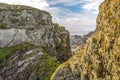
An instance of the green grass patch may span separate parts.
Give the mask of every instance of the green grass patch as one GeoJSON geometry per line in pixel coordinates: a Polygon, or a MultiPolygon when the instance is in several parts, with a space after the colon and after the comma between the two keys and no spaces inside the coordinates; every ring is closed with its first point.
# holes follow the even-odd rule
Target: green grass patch
{"type": "Polygon", "coordinates": [[[38,75],[42,75],[40,74],[44,72],[45,74],[45,75],[41,77],[43,77],[42,80],[50,80],[50,78],[55,70],[56,70],[59,65],[56,61],[55,63],[55,61],[45,50],[43,51],[44,55],[43,54],[41,58],[40,56],[41,63],[42,61],[43,64],[41,68],[39,63],[37,67],[38,68],[37,71],[38,71],[38,75]]]}
{"type": "Polygon", "coordinates": [[[4,9],[0,9],[0,12],[4,11],[4,9]]]}
{"type": "Polygon", "coordinates": [[[8,47],[0,48],[0,60],[1,60],[7,56],[11,53],[15,51],[20,51],[31,46],[33,46],[33,44],[25,43],[20,44],[15,46],[8,47]]]}
{"type": "Polygon", "coordinates": [[[0,29],[6,29],[6,25],[7,26],[5,23],[0,22],[0,29]]]}

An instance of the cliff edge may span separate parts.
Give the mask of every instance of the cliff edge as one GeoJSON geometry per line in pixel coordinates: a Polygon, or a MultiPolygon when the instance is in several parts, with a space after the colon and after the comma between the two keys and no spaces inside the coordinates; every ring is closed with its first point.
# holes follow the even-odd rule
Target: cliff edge
{"type": "Polygon", "coordinates": [[[18,5],[10,5],[2,3],[0,3],[0,80],[49,80],[50,77],[59,64],[67,60],[71,55],[70,47],[69,32],[63,27],[55,23],[52,23],[52,18],[50,14],[48,12],[36,9],[31,7],[18,5]]]}
{"type": "Polygon", "coordinates": [[[100,5],[99,9],[100,11],[97,20],[97,27],[94,34],[93,34],[91,38],[88,39],[87,43],[81,50],[77,52],[75,56],[74,56],[70,59],[58,67],[58,69],[56,70],[51,78],[51,80],[120,80],[120,43],[120,0],[106,0],[100,5]]]}

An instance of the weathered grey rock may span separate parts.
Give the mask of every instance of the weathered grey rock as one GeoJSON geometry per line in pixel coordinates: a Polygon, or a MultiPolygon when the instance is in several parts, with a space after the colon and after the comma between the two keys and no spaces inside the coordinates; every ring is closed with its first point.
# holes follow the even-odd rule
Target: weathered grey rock
{"type": "Polygon", "coordinates": [[[20,44],[25,42],[29,42],[38,46],[40,46],[46,49],[49,53],[49,54],[53,56],[53,58],[57,61],[62,62],[66,60],[71,56],[70,47],[69,42],[70,44],[69,36],[69,32],[62,27],[59,27],[59,25],[55,25],[52,23],[51,16],[48,12],[37,10],[37,9],[25,6],[16,6],[10,5],[10,6],[6,4],[1,4],[0,7],[0,35],[0,47],[12,46],[15,45],[20,44]],[[62,43],[64,44],[61,44],[62,43]]]}
{"type": "Polygon", "coordinates": [[[12,46],[15,45],[20,44],[26,42],[30,42],[31,40],[26,34],[26,30],[24,29],[17,29],[14,28],[10,29],[0,30],[0,35],[1,33],[0,38],[0,47],[12,46]]]}
{"type": "Polygon", "coordinates": [[[71,56],[70,45],[69,32],[63,27],[59,27],[61,26],[52,23],[52,19],[51,15],[47,12],[43,11],[33,8],[25,6],[15,5],[11,5],[0,3],[0,79],[7,80],[44,80],[49,79],[53,71],[57,68],[59,62],[60,63],[61,63],[67,60],[71,56]]]}
{"type": "Polygon", "coordinates": [[[25,80],[28,79],[29,76],[30,75],[34,74],[32,73],[34,72],[28,73],[26,73],[26,69],[30,67],[30,65],[34,66],[35,68],[36,64],[35,63],[39,62],[39,58],[43,55],[39,54],[40,53],[44,54],[39,48],[37,49],[25,50],[22,52],[17,52],[11,53],[11,57],[10,55],[8,59],[6,59],[7,61],[7,65],[2,68],[0,67],[1,68],[0,71],[1,77],[5,80],[16,80],[20,79],[21,80],[25,80]],[[26,79],[23,77],[25,76],[28,76],[28,77],[26,77],[26,79]],[[21,74],[21,78],[20,76],[21,74]]]}

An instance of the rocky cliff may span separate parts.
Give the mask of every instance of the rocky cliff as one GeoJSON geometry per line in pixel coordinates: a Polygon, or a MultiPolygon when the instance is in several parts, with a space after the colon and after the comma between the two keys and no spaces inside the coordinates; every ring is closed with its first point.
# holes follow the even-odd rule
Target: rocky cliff
{"type": "Polygon", "coordinates": [[[58,69],[56,70],[51,78],[51,80],[120,80],[120,43],[120,0],[106,0],[100,5],[99,9],[100,11],[97,20],[97,27],[94,34],[93,33],[92,37],[87,40],[87,44],[70,59],[58,67],[58,69]]]}
{"type": "Polygon", "coordinates": [[[66,61],[71,55],[70,46],[69,33],[64,27],[62,27],[55,23],[52,23],[52,19],[51,15],[47,12],[43,11],[33,8],[26,6],[15,5],[11,5],[0,3],[0,80],[49,80],[49,78],[53,72],[57,67],[60,64],[57,64],[66,61]]]}
{"type": "Polygon", "coordinates": [[[94,32],[95,31],[92,31],[88,33],[83,35],[71,35],[70,37],[70,41],[71,49],[73,52],[80,49],[81,48],[85,45],[88,38],[91,37],[94,32]]]}

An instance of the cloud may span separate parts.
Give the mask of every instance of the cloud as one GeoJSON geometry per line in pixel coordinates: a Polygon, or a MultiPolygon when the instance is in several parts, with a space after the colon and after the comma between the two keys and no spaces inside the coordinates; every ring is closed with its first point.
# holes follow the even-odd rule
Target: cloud
{"type": "Polygon", "coordinates": [[[1,4],[2,3],[14,4],[25,5],[30,6],[40,9],[44,9],[44,8],[49,6],[47,2],[44,0],[0,0],[1,4]]]}
{"type": "Polygon", "coordinates": [[[59,24],[64,26],[69,30],[71,34],[84,34],[89,32],[90,31],[96,30],[95,29],[96,23],[96,19],[98,12],[98,5],[103,1],[97,0],[98,1],[88,0],[82,0],[84,1],[76,0],[75,4],[73,1],[75,0],[53,0],[49,3],[48,1],[49,5],[54,5],[62,3],[67,6],[73,6],[73,2],[74,3],[74,7],[77,3],[80,3],[80,6],[76,6],[79,7],[82,9],[82,12],[75,13],[77,12],[72,11],[68,8],[63,8],[60,6],[53,6],[46,9],[46,10],[50,12],[53,17],[53,22],[55,22],[59,23],[59,24]]]}
{"type": "Polygon", "coordinates": [[[101,2],[103,2],[103,0],[96,0],[89,3],[86,3],[82,8],[88,11],[92,11],[93,14],[98,14],[98,7],[101,2]]]}
{"type": "Polygon", "coordinates": [[[96,16],[97,15],[93,15],[85,13],[83,14],[81,13],[77,14],[79,13],[75,13],[69,10],[58,8],[50,8],[49,12],[52,14],[53,18],[53,22],[55,22],[59,23],[59,24],[64,26],[69,30],[71,34],[84,34],[89,32],[90,31],[94,30],[95,28],[96,22],[95,24],[96,20],[95,22],[96,16]],[[62,14],[62,16],[59,14],[57,13],[64,13],[64,17],[62,14]]]}
{"type": "Polygon", "coordinates": [[[74,1],[75,0],[46,0],[48,1],[50,5],[63,4],[67,5],[65,6],[69,5],[78,4],[78,2],[82,2],[78,0],[74,1]]]}
{"type": "Polygon", "coordinates": [[[98,13],[98,5],[104,0],[0,0],[0,2],[2,2],[12,4],[18,4],[31,6],[39,9],[45,10],[51,13],[53,19],[53,23],[54,22],[60,23],[59,24],[64,26],[69,30],[71,34],[84,34],[89,32],[90,31],[94,30],[96,25],[96,17],[98,13]],[[77,12],[73,11],[76,9],[77,12]]]}

